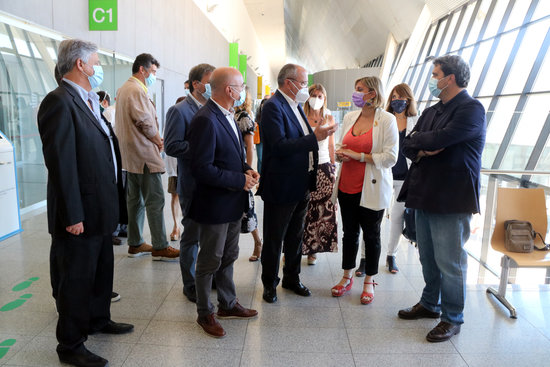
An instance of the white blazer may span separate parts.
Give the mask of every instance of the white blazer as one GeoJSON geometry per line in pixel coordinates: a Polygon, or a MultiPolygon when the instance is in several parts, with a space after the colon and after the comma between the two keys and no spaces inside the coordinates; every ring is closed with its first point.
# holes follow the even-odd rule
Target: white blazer
{"type": "MultiPolygon", "coordinates": [[[[371,153],[374,164],[366,163],[365,173],[361,195],[360,205],[371,210],[380,210],[389,208],[391,201],[393,190],[393,181],[391,168],[396,164],[399,147],[399,138],[396,120],[394,115],[385,111],[381,108],[377,108],[375,112],[373,127],[373,141],[371,153]]],[[[342,124],[342,131],[339,139],[336,145],[336,149],[340,148],[342,144],[342,140],[355,123],[360,116],[361,110],[356,110],[345,115],[342,124]]],[[[336,203],[341,172],[341,164],[338,170],[332,198],[333,203],[336,203]]]]}

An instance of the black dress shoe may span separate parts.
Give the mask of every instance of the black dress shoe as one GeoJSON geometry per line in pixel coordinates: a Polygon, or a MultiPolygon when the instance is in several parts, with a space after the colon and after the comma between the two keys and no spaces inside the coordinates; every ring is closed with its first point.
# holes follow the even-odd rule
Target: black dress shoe
{"type": "Polygon", "coordinates": [[[419,303],[409,308],[400,310],[398,313],[398,317],[402,319],[413,320],[423,318],[439,318],[441,313],[431,311],[427,309],[419,303]]]}
{"type": "Polygon", "coordinates": [[[286,289],[291,290],[298,295],[306,297],[311,295],[311,293],[309,289],[300,282],[295,283],[288,283],[282,282],[282,287],[286,289]]]}
{"type": "Polygon", "coordinates": [[[183,291],[183,293],[187,298],[190,302],[196,303],[197,299],[195,286],[193,286],[188,289],[184,288],[183,291]]]}
{"type": "Polygon", "coordinates": [[[427,334],[426,339],[430,342],[441,342],[449,340],[453,336],[460,333],[461,325],[457,325],[453,324],[443,321],[441,321],[438,325],[427,334]]]}
{"type": "Polygon", "coordinates": [[[111,320],[101,329],[96,331],[95,333],[114,334],[124,334],[133,331],[134,327],[133,325],[124,323],[117,323],[111,320]]]}
{"type": "Polygon", "coordinates": [[[264,287],[263,295],[263,299],[267,302],[270,303],[274,303],[277,301],[277,297],[276,290],[274,287],[264,287]]]}
{"type": "Polygon", "coordinates": [[[70,364],[74,366],[83,367],[103,367],[108,366],[108,361],[105,359],[87,350],[87,349],[83,347],[76,351],[57,351],[58,356],[60,361],[64,363],[70,364]]]}

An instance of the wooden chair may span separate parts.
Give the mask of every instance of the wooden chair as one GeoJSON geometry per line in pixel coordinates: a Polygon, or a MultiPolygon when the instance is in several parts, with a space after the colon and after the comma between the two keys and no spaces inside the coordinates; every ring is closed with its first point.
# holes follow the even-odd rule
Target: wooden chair
{"type": "MultiPolygon", "coordinates": [[[[540,188],[532,189],[519,188],[498,188],[497,199],[496,221],[491,241],[491,245],[494,250],[502,253],[501,266],[502,267],[498,292],[493,288],[488,288],[487,293],[492,294],[509,310],[511,318],[517,318],[517,314],[515,309],[508,301],[505,297],[509,273],[510,268],[518,268],[522,267],[539,268],[550,267],[550,251],[534,251],[530,253],[522,253],[510,252],[505,249],[505,242],[504,221],[513,219],[530,221],[533,226],[534,230],[545,236],[547,228],[547,219],[544,189],[540,188]]],[[[537,236],[534,244],[539,247],[543,245],[541,239],[537,236]]]]}

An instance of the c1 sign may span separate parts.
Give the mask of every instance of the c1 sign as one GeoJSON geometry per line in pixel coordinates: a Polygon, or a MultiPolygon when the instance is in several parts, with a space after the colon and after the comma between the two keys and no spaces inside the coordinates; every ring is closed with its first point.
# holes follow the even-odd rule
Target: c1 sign
{"type": "Polygon", "coordinates": [[[117,0],[89,0],[89,28],[91,31],[100,30],[98,31],[111,30],[117,30],[117,18],[118,14],[117,9],[117,0]]]}

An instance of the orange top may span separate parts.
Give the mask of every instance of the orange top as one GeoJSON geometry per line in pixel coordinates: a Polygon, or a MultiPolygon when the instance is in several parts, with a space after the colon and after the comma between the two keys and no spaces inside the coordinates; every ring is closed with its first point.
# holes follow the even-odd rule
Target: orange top
{"type": "MultiPolygon", "coordinates": [[[[349,161],[343,162],[340,177],[339,186],[339,190],[348,194],[356,194],[362,191],[366,164],[367,163],[352,159],[349,161]]],[[[371,129],[367,132],[358,136],[353,136],[353,126],[344,137],[342,143],[346,145],[346,148],[357,152],[370,153],[372,149],[373,139],[373,130],[371,129]]]]}

